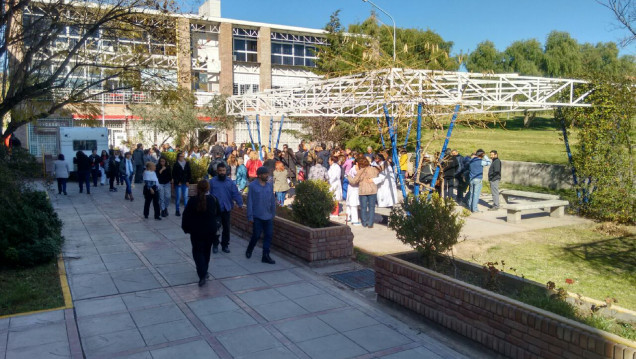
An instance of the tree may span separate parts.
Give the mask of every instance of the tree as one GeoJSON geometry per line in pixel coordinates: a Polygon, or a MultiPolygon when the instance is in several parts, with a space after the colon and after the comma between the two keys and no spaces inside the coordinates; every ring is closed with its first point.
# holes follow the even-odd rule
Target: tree
{"type": "Polygon", "coordinates": [[[628,33],[621,41],[621,46],[627,46],[636,40],[636,26],[633,21],[636,21],[636,2],[632,2],[632,0],[605,0],[603,1],[597,0],[598,3],[606,7],[613,12],[617,20],[628,33]]]}
{"type": "Polygon", "coordinates": [[[500,73],[506,71],[506,61],[503,53],[499,52],[491,41],[485,41],[478,44],[477,48],[468,56],[466,63],[466,68],[471,72],[481,72],[500,73]]]}
{"type": "Polygon", "coordinates": [[[63,0],[55,0],[44,2],[34,2],[27,0],[10,0],[3,3],[0,27],[0,59],[4,59],[0,111],[0,128],[4,128],[4,119],[11,112],[11,119],[2,135],[3,139],[19,127],[36,119],[45,117],[70,106],[78,106],[87,100],[109,92],[141,87],[151,79],[161,79],[160,74],[145,71],[152,54],[159,51],[168,55],[174,55],[175,47],[165,47],[163,43],[175,44],[174,19],[164,15],[172,6],[171,0],[100,0],[96,2],[70,2],[63,0]]]}
{"type": "Polygon", "coordinates": [[[582,67],[582,58],[578,42],[574,39],[566,32],[553,31],[547,36],[545,47],[545,70],[547,75],[554,77],[566,77],[573,76],[579,73],[582,67]]]}
{"type": "Polygon", "coordinates": [[[507,47],[504,53],[505,68],[509,71],[530,76],[542,76],[543,72],[542,67],[544,59],[543,49],[539,41],[535,39],[528,40],[516,41],[507,47]]]}

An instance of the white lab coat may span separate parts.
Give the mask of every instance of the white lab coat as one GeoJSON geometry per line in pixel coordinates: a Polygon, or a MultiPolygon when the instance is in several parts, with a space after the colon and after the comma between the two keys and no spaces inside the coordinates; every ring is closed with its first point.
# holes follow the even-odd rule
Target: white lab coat
{"type": "Polygon", "coordinates": [[[378,186],[377,197],[378,207],[384,208],[393,206],[400,202],[399,194],[397,188],[397,182],[391,166],[388,162],[383,162],[382,165],[386,165],[386,168],[380,172],[378,176],[373,181],[378,186]]]}
{"type": "MultiPolygon", "coordinates": [[[[360,205],[359,196],[359,185],[352,185],[350,182],[347,189],[346,205],[352,207],[360,205]]],[[[357,173],[356,167],[354,165],[349,171],[347,175],[350,179],[354,177],[357,173]]]]}
{"type": "Polygon", "coordinates": [[[328,171],[328,181],[330,185],[330,190],[334,195],[334,200],[338,201],[342,200],[342,185],[340,180],[342,168],[336,163],[333,163],[330,167],[328,171]]]}

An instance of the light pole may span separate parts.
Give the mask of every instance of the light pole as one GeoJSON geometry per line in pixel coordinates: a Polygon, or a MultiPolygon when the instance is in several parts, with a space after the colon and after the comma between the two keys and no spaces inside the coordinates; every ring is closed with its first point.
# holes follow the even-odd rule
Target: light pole
{"type": "Polygon", "coordinates": [[[371,4],[371,5],[379,10],[389,17],[392,20],[393,24],[393,58],[394,64],[396,61],[396,24],[394,18],[387,12],[381,8],[371,1],[369,0],[362,0],[363,2],[367,2],[371,4]]]}

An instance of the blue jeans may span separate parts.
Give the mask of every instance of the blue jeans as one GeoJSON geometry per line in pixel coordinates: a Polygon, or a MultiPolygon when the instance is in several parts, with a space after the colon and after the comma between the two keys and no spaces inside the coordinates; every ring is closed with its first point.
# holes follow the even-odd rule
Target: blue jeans
{"type": "Polygon", "coordinates": [[[361,211],[361,219],[362,225],[366,227],[370,227],[373,225],[375,216],[375,207],[377,200],[377,194],[370,195],[359,195],[361,211]]]}
{"type": "Polygon", "coordinates": [[[277,203],[281,206],[285,205],[284,204],[285,198],[287,191],[283,192],[275,192],[277,203]]]}
{"type": "Polygon", "coordinates": [[[482,179],[474,179],[470,181],[470,188],[469,192],[470,196],[468,199],[468,205],[469,209],[473,212],[478,212],[478,207],[479,199],[482,187],[482,179]]]}
{"type": "Polygon", "coordinates": [[[86,170],[83,170],[79,171],[78,169],[77,173],[79,185],[80,193],[82,193],[84,184],[86,185],[87,194],[88,193],[90,193],[90,171],[86,170]]]}
{"type": "Polygon", "coordinates": [[[252,252],[256,244],[260,238],[261,234],[264,233],[263,246],[263,255],[269,254],[273,231],[273,219],[264,220],[257,218],[253,218],[253,231],[248,247],[248,251],[252,252]]]}
{"type": "Polygon", "coordinates": [[[131,183],[133,178],[133,174],[129,175],[125,175],[124,174],[123,179],[126,185],[126,194],[132,194],[131,183]]]}
{"type": "Polygon", "coordinates": [[[347,196],[348,186],[349,186],[349,182],[347,177],[345,177],[342,183],[342,199],[345,200],[346,200],[347,196]]]}
{"type": "Polygon", "coordinates": [[[188,185],[184,184],[180,184],[182,185],[175,185],[176,201],[175,200],[176,211],[179,211],[180,205],[180,197],[183,197],[184,205],[184,209],[187,204],[188,198],[188,185]]]}

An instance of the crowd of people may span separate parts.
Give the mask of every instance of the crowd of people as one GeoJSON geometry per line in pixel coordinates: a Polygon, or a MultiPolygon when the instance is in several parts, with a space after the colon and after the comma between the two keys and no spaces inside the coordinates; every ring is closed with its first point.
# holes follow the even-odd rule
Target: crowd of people
{"type": "MultiPolygon", "coordinates": [[[[287,199],[294,195],[292,190],[300,181],[317,180],[327,182],[336,204],[330,216],[337,217],[344,211],[346,222],[354,226],[373,228],[376,208],[391,208],[400,202],[402,198],[395,164],[389,150],[375,152],[371,146],[364,152],[318,143],[301,142],[296,152],[284,144],[281,150],[255,146],[218,143],[210,148],[173,149],[170,145],[155,146],[145,150],[141,143],[131,152],[125,148],[104,150],[98,155],[95,149],[89,157],[79,150],[72,162],[76,163],[80,194],[86,186],[86,193],[90,194],[91,179],[94,188],[99,182],[103,186],[108,178],[109,191],[117,192],[119,186],[125,185],[125,200],[134,201],[132,189],[133,183],[143,184],[144,217],[149,219],[151,203],[156,221],[169,215],[171,192],[175,193],[175,216],[181,216],[181,202],[183,206],[182,229],[191,236],[193,254],[200,280],[199,285],[205,285],[210,253],[218,253],[220,247],[223,252],[230,253],[230,218],[233,207],[243,208],[243,194],[247,188],[247,217],[253,228],[253,234],[245,254],[250,259],[256,243],[263,234],[262,262],[274,265],[269,249],[271,242],[276,205],[284,206],[287,199]],[[189,198],[188,189],[193,180],[189,159],[210,157],[206,180],[197,181],[197,196],[189,198]],[[175,163],[171,167],[164,152],[177,152],[175,163]]],[[[473,212],[477,212],[483,177],[483,167],[490,166],[488,177],[493,195],[493,209],[498,209],[498,185],[501,178],[501,163],[496,150],[490,151],[490,159],[481,148],[465,158],[455,150],[448,149],[443,157],[424,154],[419,167],[405,149],[401,149],[397,158],[403,175],[405,190],[411,191],[414,185],[421,185],[425,190],[435,190],[441,195],[464,205],[473,212]],[[439,164],[440,169],[438,179],[432,184],[435,170],[439,164]]],[[[67,194],[66,184],[70,171],[61,153],[54,165],[59,194],[67,194]]]]}

